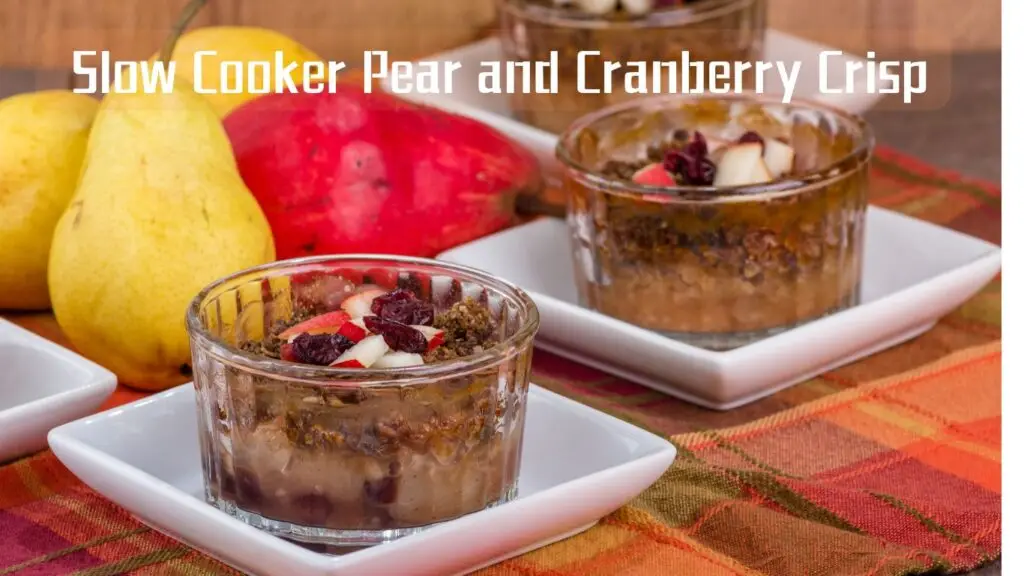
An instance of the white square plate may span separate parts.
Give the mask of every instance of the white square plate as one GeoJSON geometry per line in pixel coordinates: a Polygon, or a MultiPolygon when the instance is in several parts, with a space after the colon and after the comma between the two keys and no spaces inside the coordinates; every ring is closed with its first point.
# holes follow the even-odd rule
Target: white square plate
{"type": "Polygon", "coordinates": [[[986,285],[1001,269],[1001,250],[988,242],[877,207],[868,208],[861,305],[749,345],[723,353],[694,347],[584,308],[578,304],[567,225],[560,219],[541,219],[444,252],[438,258],[479,268],[508,280],[528,291],[540,309],[542,319],[536,346],[710,409],[728,410],[756,400],[804,380],[902,342],[924,332],[986,285]]]}
{"type": "Polygon", "coordinates": [[[45,449],[47,434],[52,428],[93,413],[116,389],[116,375],[61,346],[0,318],[0,430],[0,463],[45,449]]]}
{"type": "Polygon", "coordinates": [[[191,384],[52,430],[49,444],[59,459],[86,484],[162,532],[250,573],[288,576],[353,575],[410,576],[465,573],[567,537],[588,528],[651,485],[671,465],[677,450],[669,442],[634,426],[533,385],[528,398],[519,498],[513,502],[475,513],[388,544],[335,556],[322,554],[264,533],[215,509],[204,501],[194,393],[191,384]]]}
{"type": "MultiPolygon", "coordinates": [[[[515,138],[538,156],[546,173],[553,174],[557,168],[553,156],[555,137],[548,133],[513,121],[508,95],[480,94],[477,79],[482,69],[481,63],[503,60],[500,39],[488,38],[422,60],[426,62],[459,62],[463,66],[453,74],[453,85],[451,93],[421,93],[395,94],[400,97],[444,109],[479,120],[515,138]]],[[[819,60],[821,52],[838,50],[774,30],[768,30],[766,34],[764,62],[784,62],[789,66],[796,62],[801,64],[794,93],[794,97],[822,102],[854,113],[866,112],[885,95],[870,92],[868,75],[860,72],[854,76],[851,90],[842,94],[823,94],[820,90],[820,73],[819,60]]],[[[851,55],[830,58],[827,70],[829,87],[842,86],[845,82],[846,67],[848,63],[866,64],[864,60],[851,55]]],[[[768,94],[782,94],[782,86],[777,75],[768,74],[764,92],[768,94]]],[[[876,76],[870,86],[886,85],[876,76]]],[[[386,79],[383,83],[385,89],[393,92],[393,86],[386,79]]]]}

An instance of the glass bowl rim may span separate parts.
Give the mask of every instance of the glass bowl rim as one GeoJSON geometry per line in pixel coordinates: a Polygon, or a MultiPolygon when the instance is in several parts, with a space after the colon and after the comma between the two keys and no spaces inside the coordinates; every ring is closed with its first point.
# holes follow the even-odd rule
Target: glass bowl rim
{"type": "Polygon", "coordinates": [[[763,0],[705,0],[694,4],[686,3],[677,7],[653,10],[643,17],[623,20],[611,20],[595,17],[591,18],[573,17],[566,15],[565,10],[554,6],[524,5],[522,0],[499,0],[498,5],[500,11],[507,11],[515,14],[523,19],[566,28],[587,29],[618,30],[679,27],[711,20],[758,3],[763,0]]]}
{"type": "Polygon", "coordinates": [[[271,262],[241,270],[218,279],[205,286],[190,302],[186,315],[186,326],[190,339],[225,364],[272,379],[298,381],[317,385],[356,388],[377,388],[410,385],[471,375],[503,362],[534,339],[539,327],[539,311],[534,301],[524,290],[505,280],[476,268],[434,259],[384,254],[345,254],[303,257],[271,262]],[[516,332],[492,347],[471,356],[411,367],[383,369],[326,367],[289,362],[257,355],[225,343],[211,334],[201,320],[200,315],[204,301],[217,289],[248,276],[259,277],[260,273],[318,264],[337,264],[345,262],[373,262],[422,266],[435,269],[440,273],[453,272],[488,289],[495,288],[502,292],[502,298],[515,300],[523,308],[524,318],[516,332]]]}
{"type": "Polygon", "coordinates": [[[653,202],[670,204],[705,203],[719,203],[731,201],[745,201],[797,194],[811,187],[823,187],[847,177],[861,168],[870,158],[875,146],[874,132],[870,124],[860,115],[826,104],[802,98],[793,98],[786,104],[778,94],[750,95],[699,95],[671,94],[629,100],[592,112],[574,121],[558,138],[555,155],[559,162],[573,174],[590,186],[595,186],[606,191],[633,196],[656,198],[653,202]],[[652,112],[672,102],[689,102],[714,101],[752,103],[808,110],[829,114],[855,126],[860,132],[860,139],[849,153],[826,166],[812,172],[759,184],[726,187],[681,185],[668,187],[646,185],[609,178],[584,166],[570,154],[570,143],[583,129],[596,122],[631,109],[650,108],[652,112]],[[834,172],[847,164],[851,165],[838,173],[834,172]]]}

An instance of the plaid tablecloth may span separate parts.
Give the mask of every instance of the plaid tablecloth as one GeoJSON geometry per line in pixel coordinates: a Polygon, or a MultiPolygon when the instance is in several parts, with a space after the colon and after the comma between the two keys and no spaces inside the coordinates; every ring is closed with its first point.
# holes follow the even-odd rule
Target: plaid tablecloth
{"type": "MultiPolygon", "coordinates": [[[[749,406],[725,413],[707,411],[625,381],[538,351],[534,368],[534,382],[670,438],[680,449],[674,465],[652,488],[586,533],[481,571],[486,576],[666,575],[879,576],[964,571],[999,557],[1001,532],[1001,287],[998,279],[969,302],[915,340],[828,373],[749,406]]],[[[140,524],[127,513],[82,485],[47,451],[0,468],[0,575],[207,575],[238,573],[140,524]]],[[[879,150],[874,167],[871,202],[996,242],[1000,241],[1001,192],[994,186],[945,173],[888,150],[879,150]]],[[[65,341],[50,315],[12,316],[14,321],[60,343],[65,341]]],[[[121,388],[107,405],[117,405],[143,396],[121,388]]]]}

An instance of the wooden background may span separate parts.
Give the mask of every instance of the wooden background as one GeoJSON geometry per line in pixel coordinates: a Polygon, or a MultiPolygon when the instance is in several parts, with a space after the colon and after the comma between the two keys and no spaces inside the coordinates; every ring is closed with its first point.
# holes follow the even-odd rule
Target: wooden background
{"type": "MultiPolygon", "coordinates": [[[[492,0],[212,0],[196,24],[239,24],[272,27],[295,37],[328,59],[353,60],[367,48],[387,49],[397,58],[421,56],[472,40],[485,32],[493,22],[492,0]]],[[[1000,0],[769,0],[769,26],[852,51],[878,50],[879,54],[987,50],[1000,48],[1000,0]]],[[[185,0],[0,0],[0,67],[69,68],[74,49],[110,50],[117,59],[144,59],[154,53],[185,0]]]]}

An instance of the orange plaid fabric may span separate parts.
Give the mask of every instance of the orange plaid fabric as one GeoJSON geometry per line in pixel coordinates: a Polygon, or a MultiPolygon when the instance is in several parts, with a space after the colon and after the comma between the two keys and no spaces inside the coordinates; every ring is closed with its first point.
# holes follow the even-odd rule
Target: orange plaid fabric
{"type": "MultiPolygon", "coordinates": [[[[655,485],[623,508],[580,535],[480,571],[485,576],[721,575],[760,576],[880,576],[967,571],[999,556],[1001,532],[1001,287],[998,279],[923,336],[728,413],[710,412],[549,354],[536,353],[534,382],[670,438],[680,450],[674,465],[655,485]]],[[[127,513],[82,485],[47,452],[0,467],[0,575],[205,575],[238,574],[231,569],[139,524],[127,513]]],[[[885,149],[878,151],[873,171],[871,202],[996,242],[1000,240],[1001,196],[997,187],[942,172],[885,149]]],[[[64,341],[49,315],[22,315],[11,319],[49,338],[64,341]]],[[[126,403],[143,395],[121,388],[108,404],[126,403]]]]}

